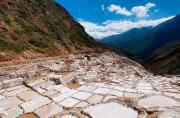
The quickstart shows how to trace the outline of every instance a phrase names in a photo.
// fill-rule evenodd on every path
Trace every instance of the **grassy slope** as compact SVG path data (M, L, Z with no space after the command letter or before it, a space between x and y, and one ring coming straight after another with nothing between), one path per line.
M144 61L144 64L148 69L156 74L180 74L180 52L179 54L180 50L180 41L178 41L168 44L157 50L148 58Z
M80 24L73 20L73 19L63 7L54 3L53 0L5 0L0 2L0 17L6 24L7 30L0 30L0 60L10 60L17 57L17 55L24 55L24 52L30 52L30 55L36 54L48 56L58 55L63 53L74 52L78 52L93 49L96 45L93 38L92 38L87 34L85 33L84 29Z

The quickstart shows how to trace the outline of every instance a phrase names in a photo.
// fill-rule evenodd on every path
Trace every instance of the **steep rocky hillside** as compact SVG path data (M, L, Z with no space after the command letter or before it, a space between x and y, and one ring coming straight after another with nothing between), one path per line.
M56 3L52 0L1 0L0 3L0 60L24 59L29 58L35 58L40 57L60 55L68 53L75 53L80 52L93 51L96 46L94 39L87 34L85 32L83 27L73 19L63 7Z
M179 74L180 72L180 41L175 41L175 42L168 44L157 50L147 58L144 62L144 64L148 69L156 74Z

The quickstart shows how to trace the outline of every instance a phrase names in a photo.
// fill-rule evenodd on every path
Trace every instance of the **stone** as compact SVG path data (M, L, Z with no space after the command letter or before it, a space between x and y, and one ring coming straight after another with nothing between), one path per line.
M67 115L65 115L60 118L77 118L77 117L69 114Z
M125 91L131 93L137 93L137 90L136 89L126 88L125 87Z
M115 86L114 89L121 91L125 91L125 88L123 87Z
M85 100L89 98L89 97L93 95L90 93L84 92L80 92L72 96L73 97L80 100Z
M41 83L45 82L45 80L41 79L39 80L37 80L33 82L28 83L28 85L32 87Z
M104 97L100 95L96 95L96 94L92 96L87 100L90 104L96 104L101 102L103 98Z
M79 101L79 100L72 98L68 98L59 103L59 105L63 105L62 106L70 108L76 105Z
M54 83L56 82L51 81L47 81L40 84L40 86L41 88L46 89L56 84Z
M35 90L39 93L41 94L42 93L46 92L46 90L42 88L38 87L34 87L34 91Z
M140 89L139 88L138 93L143 94L158 94L161 93L153 90L144 89Z
M0 90L4 88L4 86L2 82L0 80Z
M0 89L0 94L4 93L5 91L6 93L6 89Z
M137 98L138 96L138 94L132 93L130 93L124 92L124 97L129 98Z
M4 109L0 108L0 118L6 118L8 114L7 113Z
M61 94L60 95L53 98L53 102L54 101L57 103L75 94L79 92L80 91L75 90L71 90L71 91Z
M19 85L21 86L17 86L6 89L7 91L11 91L25 87L24 85Z
M25 113L34 111L36 109L42 106L50 103L52 101L47 98L42 96L37 96L39 97L36 97L29 101L22 103L24 104L19 105L24 109Z
M79 82L80 85L84 85L86 83L82 81Z
M23 101L19 99L15 96L13 97L9 97L1 101L0 102L0 107L1 107L6 110L7 109L12 108L21 104L22 102L23 104Z
M126 118L138 118L138 114L137 111L135 111L132 109L124 106L115 102L111 102L109 103L100 104L93 106L88 107L85 109L83 109L83 112L88 114L93 118L121 118L119 117Z
M151 84L143 82L139 83L138 82L136 89L141 89L148 90L152 90L153 89Z
M70 91L73 90L66 87L63 86L63 87L60 88L62 89L58 88L55 88L53 89L61 93L65 93Z
M86 74L85 78L83 79L88 80L95 80L97 76L97 72L95 71L88 71Z
M63 75L59 75L51 73L51 74L48 75L48 79L51 80L59 80L60 81L62 79Z
M123 97L123 92L116 90L110 90L108 94L113 95L120 97Z
M104 87L105 88L113 89L115 87L113 85L105 84Z
M106 85L103 83L90 83L93 85L99 87L104 87Z
M75 77L77 76L75 72L73 72L63 75L63 78L61 79L61 83L66 84L74 80L75 79L77 79Z
M75 107L76 107L80 108L85 107L89 105L87 102L82 102L78 103Z
M98 88L94 91L93 92L93 93L100 94L107 94L108 93L110 89L104 88Z
M157 107L162 108L169 107L180 106L180 104L174 100L168 97L163 96L159 95L155 96L152 96L140 99L138 102L139 107L144 108L153 108Z
M62 85L55 85L51 86L45 89L50 90L54 90L58 91L62 89L64 86Z
M117 99L119 97L116 96L109 95L105 96L105 98L103 100L103 102L106 102L112 99Z
M180 110L169 110L165 111L159 114L157 118L180 118Z
M5 118L16 118L22 114L23 114L23 110L17 106L13 107L7 110L7 117Z
M0 101L6 98L5 96L0 94Z
M165 92L171 92L178 93L179 92L178 89L164 89Z
M31 100L36 97L41 96L39 94L33 91L26 91L24 92L23 92L17 95L19 98L25 101L27 101Z
M26 87L24 87L11 91L2 93L4 94L4 95L8 97L13 96L14 96L25 91L31 90L30 89Z
M97 87L93 86L88 86L81 91L90 92L91 92L95 90Z
M58 64L54 63L50 64L52 65L46 66L53 71L59 71L61 69L64 62L62 61L60 62L58 62Z
M179 99L180 99L180 94L178 93L176 93L164 92L165 95Z
M6 30L7 29L5 21L1 20L0 21L0 29L2 30Z
M46 96L50 97L58 93L57 91L53 90L48 90L42 94L45 96Z
M15 78L17 79L4 80L2 82L5 88L13 87L16 86L24 84L23 83L23 78Z
M35 113L41 118L48 118L54 116L54 115L63 111L63 109L64 108L60 107L54 103L50 103L50 104L43 106L35 110Z
M78 90L82 90L86 88L88 86L83 86L85 85L81 86L78 88L76 89Z

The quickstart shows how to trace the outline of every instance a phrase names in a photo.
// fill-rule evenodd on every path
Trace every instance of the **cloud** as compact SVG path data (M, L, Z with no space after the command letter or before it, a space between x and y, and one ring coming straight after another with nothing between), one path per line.
M149 9L156 6L154 3L148 3L144 6L138 6L134 7L131 9L131 13L137 16L138 17L144 17L148 16L148 13Z
M175 16L170 16L172 17L163 18L155 20L145 20L129 21L131 20L125 21L120 20L118 21L112 21L110 20L105 22L101 24L98 24L82 20L79 20L79 23L83 26L84 26L85 29L87 33L96 39L100 39L111 35L120 34L129 30L133 28L138 28L151 26L155 26L174 17Z
M134 15L138 17L144 17L148 16L148 12L150 8L151 10L151 8L157 6L153 3L148 3L144 6L136 6L131 9L132 10L127 10L124 6L123 8L119 6L113 4L108 7L108 11L111 12L115 12L116 14L127 15L125 16L130 16Z
M105 6L103 4L101 7L103 11L105 10Z
M159 12L160 10L161 9L158 9L154 10L154 12Z
M116 14L120 14L128 16L132 15L130 11L129 11L125 8L126 7L122 8L119 6L113 4L111 5L109 6L111 7L108 7L109 12L116 12Z
M154 3L148 3L145 5L146 9L149 9L156 6Z

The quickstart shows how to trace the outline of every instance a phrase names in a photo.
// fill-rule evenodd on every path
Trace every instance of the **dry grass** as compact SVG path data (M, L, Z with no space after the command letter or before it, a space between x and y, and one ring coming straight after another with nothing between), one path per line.
M77 83L68 83L67 86L72 89L76 89L80 87L81 85Z
M18 118L40 118L38 116L33 113L26 113L28 114L24 114Z

